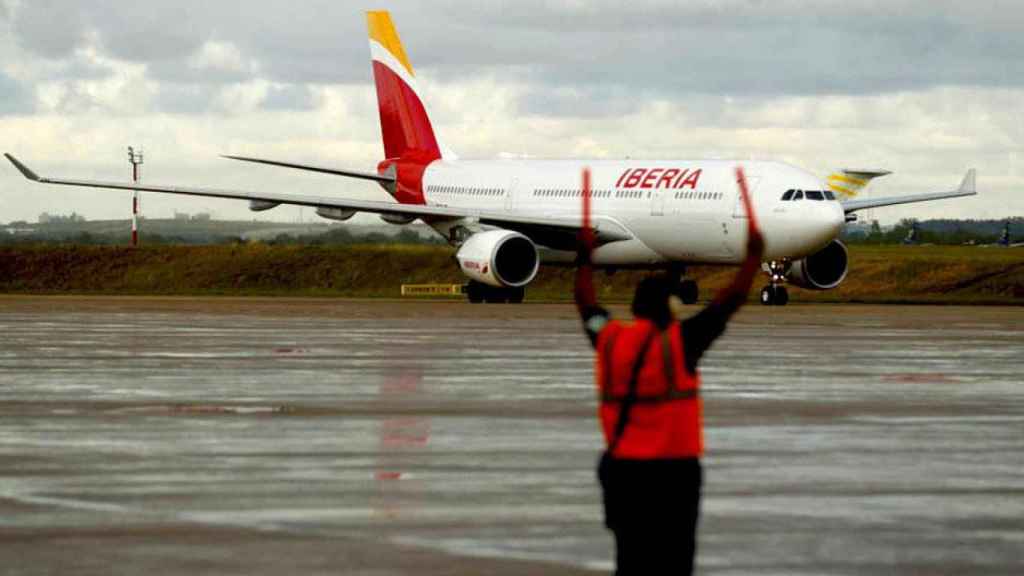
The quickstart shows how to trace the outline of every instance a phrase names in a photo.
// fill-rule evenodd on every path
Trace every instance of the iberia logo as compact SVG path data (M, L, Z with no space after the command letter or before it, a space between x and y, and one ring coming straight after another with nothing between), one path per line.
M682 189L686 188L695 189L698 185L702 173L701 169L690 171L690 169L664 168L634 168L625 170L616 182L616 188L637 188L648 189L655 188Z

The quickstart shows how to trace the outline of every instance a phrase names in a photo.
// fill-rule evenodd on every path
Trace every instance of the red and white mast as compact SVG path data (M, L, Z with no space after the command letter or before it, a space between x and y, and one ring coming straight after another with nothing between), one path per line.
M131 229L131 247L138 247L138 225L139 203L139 191L134 189L133 194ZM132 166L132 179L133 183L138 184L141 176L141 170L140 168L143 163L143 154L141 149L137 154L132 147L128 147L129 159Z

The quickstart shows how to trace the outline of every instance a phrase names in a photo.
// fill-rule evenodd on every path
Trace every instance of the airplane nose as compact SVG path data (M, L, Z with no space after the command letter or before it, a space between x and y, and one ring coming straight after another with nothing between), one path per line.
M830 210L831 222L832 229L837 237L842 231L846 223L846 215L840 203L836 202L831 202L826 205Z
M805 228L806 232L806 243L816 245L825 245L840 235L845 224L845 216L841 206L837 203L816 202L804 204L811 209L804 215L808 224Z
M819 219L823 238L834 239L840 235L845 224L845 214L841 205L837 202L828 202L819 205Z

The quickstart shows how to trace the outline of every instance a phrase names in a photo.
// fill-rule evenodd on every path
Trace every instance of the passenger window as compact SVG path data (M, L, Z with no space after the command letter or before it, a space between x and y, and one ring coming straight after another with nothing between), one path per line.
M792 190L787 190L784 194L781 199L783 201L788 201L792 200L795 192L795 190L790 189Z
M794 201L801 200L803 199L803 191L797 190L794 195L793 198Z
M823 193L820 191L806 191L805 194L807 199L819 201L825 200L824 199Z

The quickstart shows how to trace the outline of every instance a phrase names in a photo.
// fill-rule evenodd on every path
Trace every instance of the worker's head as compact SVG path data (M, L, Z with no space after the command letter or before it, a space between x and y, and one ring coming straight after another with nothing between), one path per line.
M660 326L665 327L673 321L676 316L671 301L678 298L675 294L673 283L666 276L650 276L643 279L637 286L632 304L632 311L635 317L651 320Z

